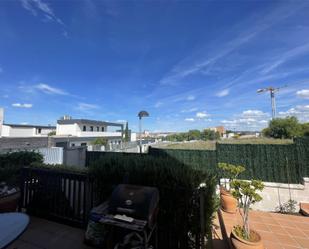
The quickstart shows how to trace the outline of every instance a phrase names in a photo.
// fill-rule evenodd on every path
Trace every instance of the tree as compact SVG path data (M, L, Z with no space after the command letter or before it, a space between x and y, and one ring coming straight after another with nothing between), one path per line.
M201 132L198 130L189 130L188 134L187 135L189 141L192 140L199 140L201 137Z
M309 137L309 123L306 123L302 124L302 132L303 136Z
M268 128L265 128L262 132L264 136L268 137L279 138L283 139L284 138L292 138L296 137L301 136L303 135L302 130L302 126L298 121L296 117L288 117L284 118L277 118L270 121L269 126Z
M128 122L126 122L126 125L124 133L124 141L126 142L130 141L129 132L128 126Z
M105 138L97 138L90 143L93 145L102 145L106 146L108 142L109 141Z
M201 138L204 140L218 140L220 138L220 134L219 133L209 129L205 129L205 131L204 129L201 135Z

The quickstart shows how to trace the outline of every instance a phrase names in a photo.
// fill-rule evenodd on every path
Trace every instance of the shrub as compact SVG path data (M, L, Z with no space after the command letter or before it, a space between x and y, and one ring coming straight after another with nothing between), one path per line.
M160 210L158 219L159 235L159 246L166 248L195 248L197 240L199 244L204 239L200 237L201 230L200 209L200 199L201 195L205 199L204 212L205 215L203 228L206 233L207 240L211 238L211 222L215 207L215 178L204 170L194 169L170 157L155 157L147 155L139 155L129 156L121 154L117 156L107 154L95 162L90 165L89 170L90 176L94 178L96 189L99 190L98 197L98 203L107 199L116 185L125 182L131 184L151 186L158 187L160 194ZM203 187L199 188L201 183L206 183Z
M18 180L20 172L20 170L23 166L27 166L35 162L39 163L43 163L43 158L41 154L33 152L27 152L23 151L25 152L17 152L2 154L0 154L0 182L3 181L7 182L9 184L13 185L17 185L19 184Z

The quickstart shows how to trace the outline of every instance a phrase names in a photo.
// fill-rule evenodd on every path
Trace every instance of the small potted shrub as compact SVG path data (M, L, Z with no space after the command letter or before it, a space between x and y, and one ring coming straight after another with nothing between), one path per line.
M230 184L233 189L232 194L237 199L239 207L239 211L242 218L243 226L235 226L232 230L230 238L233 245L235 249L263 249L264 247L262 242L261 237L257 232L249 227L249 214L250 206L255 203L262 200L262 197L256 192L263 190L264 186L262 182L257 180L248 181L240 180L235 180Z
M228 179L228 183L225 179L223 184L220 184L220 199L221 209L226 212L231 213L235 213L237 210L237 201L233 196L231 192L231 183L235 180L237 179L238 175L244 171L246 169L242 166L225 163L219 163L218 166L224 173L224 177Z

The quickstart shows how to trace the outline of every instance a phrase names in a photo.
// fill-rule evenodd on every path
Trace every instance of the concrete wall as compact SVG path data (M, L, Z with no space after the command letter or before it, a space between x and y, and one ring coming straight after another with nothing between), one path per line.
M50 138L48 137L24 137L20 138L8 137L3 137L1 138L0 139L0 150L10 150L29 149L35 149L44 147L48 147L48 145L54 143L50 141L49 142Z
M66 148L64 151L64 164L70 166L81 167L85 167L86 161L86 147L79 147L77 148Z
M296 212L299 212L299 202L305 202L309 203L309 177L304 177L304 184L286 184L282 183L264 182L264 187L263 191L259 193L263 199L259 202L251 206L253 210L269 211L273 212L276 211L279 206L286 203L291 199L296 201ZM220 179L221 185L225 185L224 184L225 179ZM217 193L219 193L219 187L218 185ZM229 187L229 184L226 185Z
M299 202L309 202L309 177L304 178L304 184L287 184L277 183L265 182L265 187L261 194L263 200L260 202L255 204L252 208L257 210L268 211L276 211L276 209L281 203L281 205L287 202L290 198L297 202L296 208L296 212L300 211L299 210Z

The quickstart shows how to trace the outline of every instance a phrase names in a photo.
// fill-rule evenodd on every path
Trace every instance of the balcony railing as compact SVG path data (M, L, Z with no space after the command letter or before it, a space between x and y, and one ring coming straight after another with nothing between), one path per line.
M81 137L121 137L122 135L122 133L120 132L100 132L92 131L94 132L90 131L81 131L83 132L79 132L77 135Z

